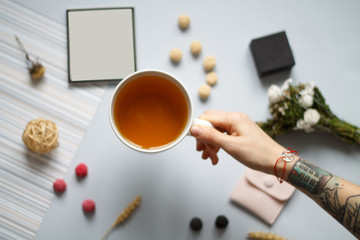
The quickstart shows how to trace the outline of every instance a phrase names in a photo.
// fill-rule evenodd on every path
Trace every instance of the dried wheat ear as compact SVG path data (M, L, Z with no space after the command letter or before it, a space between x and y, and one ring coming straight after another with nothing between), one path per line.
M114 228L118 225L124 222L134 211L137 208L141 201L141 196L137 196L122 212L117 218L115 221L107 231L103 237L102 240L106 239L107 236L112 230Z
M285 238L279 235L273 233L267 232L269 233L258 231L254 232L249 232L248 235L249 239L260 240L286 240Z

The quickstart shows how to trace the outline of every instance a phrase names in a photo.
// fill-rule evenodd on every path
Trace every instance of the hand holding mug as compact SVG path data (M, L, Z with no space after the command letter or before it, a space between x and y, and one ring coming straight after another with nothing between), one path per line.
M272 139L254 122L244 113L217 111L206 111L199 117L210 122L215 128L211 128L199 126L193 126L190 132L197 140L197 150L203 152L201 156L205 159L210 158L213 164L216 165L218 161L217 151L221 148L234 158L245 165L253 169L262 171L268 173L273 173L274 164L280 153L286 150Z

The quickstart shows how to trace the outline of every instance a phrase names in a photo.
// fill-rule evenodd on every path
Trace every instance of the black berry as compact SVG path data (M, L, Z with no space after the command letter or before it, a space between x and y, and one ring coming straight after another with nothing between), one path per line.
M215 223L216 227L222 229L222 228L226 228L228 224L229 221L228 220L224 215L221 215L217 217Z
M195 217L191 220L190 224L190 228L195 231L198 231L202 229L202 222L200 218Z

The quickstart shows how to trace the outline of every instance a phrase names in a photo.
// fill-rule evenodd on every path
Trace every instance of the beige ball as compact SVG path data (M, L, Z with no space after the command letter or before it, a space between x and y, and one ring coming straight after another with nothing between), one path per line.
M25 144L31 151L42 154L49 152L58 146L58 130L57 125L53 122L49 120L42 118L38 118L28 122L28 123L23 133L22 139Z
M216 60L214 56L207 56L203 61L203 66L205 71L208 72L212 71L215 67L216 63Z
M200 41L194 41L191 43L190 50L191 48L191 53L196 56L200 54L202 49L202 45Z
M206 76L206 80L207 84L209 84L211 86L215 85L217 83L218 79L218 77L216 73L214 72L209 72Z
M175 48L171 50L170 53L170 59L172 62L177 63L181 61L182 57L182 51L179 49L177 48Z
M188 28L190 24L190 20L189 16L185 15L180 15L178 18L178 24L181 29L184 30Z
M205 84L204 84L200 86L198 92L199 96L202 100L206 100L209 96L211 91L211 87L209 85Z

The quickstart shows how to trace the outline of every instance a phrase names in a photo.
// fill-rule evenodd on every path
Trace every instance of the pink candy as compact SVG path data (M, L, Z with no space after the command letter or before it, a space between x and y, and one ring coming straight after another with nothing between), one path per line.
M55 179L57 180L53 183L53 187L56 192L61 193L65 191L67 186L64 180L62 179Z
M79 177L83 177L87 176L87 172L88 172L87 166L83 163L81 163L76 167L75 171L77 176Z
M95 203L94 201L90 199L87 199L83 201L82 205L84 212L93 212L95 209Z

